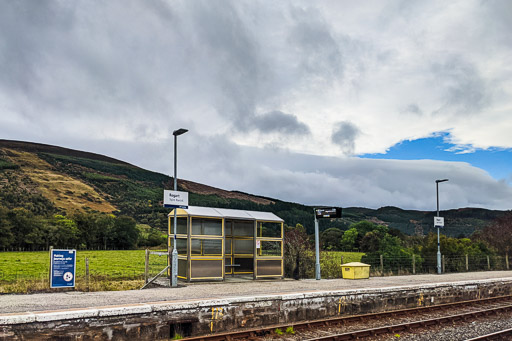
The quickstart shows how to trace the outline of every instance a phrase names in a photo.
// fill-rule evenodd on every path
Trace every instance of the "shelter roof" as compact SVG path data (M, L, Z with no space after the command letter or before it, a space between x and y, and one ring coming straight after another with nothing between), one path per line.
M243 210L216 208L208 207L190 206L186 209L179 209L177 213L181 216L183 211L189 216L197 216L206 217L221 218L232 219L249 220L268 221L277 222L281 222L285 221L274 214L270 212L251 211ZM170 216L174 214L174 211L171 211Z

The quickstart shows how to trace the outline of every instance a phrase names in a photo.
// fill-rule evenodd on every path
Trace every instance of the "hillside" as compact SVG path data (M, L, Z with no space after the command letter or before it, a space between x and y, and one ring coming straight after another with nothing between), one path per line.
M16 141L0 140L0 205L8 209L23 207L38 215L54 214L58 212L93 211L128 215L134 218L140 223L165 230L167 225L166 215L170 210L161 206L164 188L171 189L173 185L172 178L162 174L146 170L106 156L54 146ZM303 224L311 234L313 230L313 209L307 206L235 191L228 191L190 181L178 179L178 189L190 192L189 201L190 205L256 210L273 212L284 219L288 225ZM346 230L350 224L362 220L368 220L388 225L407 234L426 234L433 230L432 225L434 212L404 210L394 207L384 207L376 210L364 208L344 208L344 219L329 221L322 220L319 228L337 227ZM443 212L447 226L445 233L452 236L469 235L476 230L481 228L504 212L482 209L466 208Z

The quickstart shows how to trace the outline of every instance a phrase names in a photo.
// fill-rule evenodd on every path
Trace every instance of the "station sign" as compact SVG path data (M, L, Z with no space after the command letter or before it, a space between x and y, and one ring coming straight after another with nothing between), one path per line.
M321 208L315 209L315 214L316 218L341 218L342 214L342 208L340 207L331 207L329 208Z
M50 255L51 266L50 267L50 287L52 288L75 287L76 261L76 249L52 249Z
M444 227L444 217L434 217L434 227Z
M187 209L188 207L188 192L179 191L165 190L164 191L164 207L173 208L178 208Z

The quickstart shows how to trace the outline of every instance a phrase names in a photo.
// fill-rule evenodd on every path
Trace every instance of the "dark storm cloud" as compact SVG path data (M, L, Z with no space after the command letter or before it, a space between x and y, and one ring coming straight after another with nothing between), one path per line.
M331 138L332 142L338 145L341 149L344 154L349 155L353 155L355 148L355 141L361 132L357 126L350 122L344 121L337 124L332 134Z
M280 111L272 111L259 116L255 117L254 122L255 127L262 133L270 133L277 132L292 135L308 135L311 133L309 127L305 124L299 121L295 115L289 114L284 113Z

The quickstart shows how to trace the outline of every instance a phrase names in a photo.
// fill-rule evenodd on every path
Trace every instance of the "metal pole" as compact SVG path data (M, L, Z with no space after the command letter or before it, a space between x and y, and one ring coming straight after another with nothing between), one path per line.
M177 287L178 262L178 252L176 246L176 242L177 220L177 208L174 208L173 232L173 249L172 253L171 276L171 287ZM174 190L177 191L177 135L174 135Z
M315 270L316 280L320 280L321 278L320 258L319 245L319 230L318 221L316 217L316 210L314 210L315 222L315 251L316 257Z
M437 254L437 273L440 274L442 273L441 264L441 260L440 241L440 229L438 225L437 230L437 245L438 249ZM437 217L439 217L439 200L438 181L436 181L436 189L437 209Z

